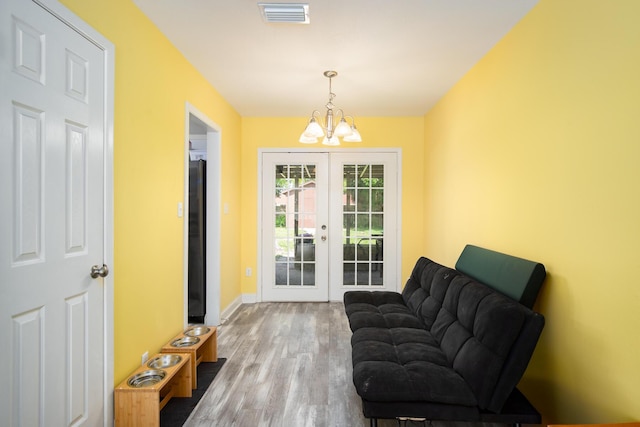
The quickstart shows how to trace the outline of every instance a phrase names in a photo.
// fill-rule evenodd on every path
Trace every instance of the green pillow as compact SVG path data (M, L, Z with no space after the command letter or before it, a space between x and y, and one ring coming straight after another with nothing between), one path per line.
M462 252L455 266L457 270L521 303L529 308L533 307L541 286L546 276L546 271L543 264L471 245L467 245Z

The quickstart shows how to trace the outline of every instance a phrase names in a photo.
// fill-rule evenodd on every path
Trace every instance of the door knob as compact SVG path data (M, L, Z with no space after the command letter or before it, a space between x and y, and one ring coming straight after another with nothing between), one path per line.
M324 241L328 240L327 239L326 235L322 235L324 236L321 236L321 240Z
M95 278L100 277L106 277L109 273L108 267L104 264L101 266L95 265L91 267L91 269L90 276L95 279Z

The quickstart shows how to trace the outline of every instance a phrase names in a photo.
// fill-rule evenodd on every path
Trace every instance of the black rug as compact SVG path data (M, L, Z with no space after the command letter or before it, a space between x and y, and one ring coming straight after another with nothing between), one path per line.
M197 389L193 390L191 398L172 397L160 413L160 425L164 427L178 427L183 425L204 394L219 371L226 361L224 358L219 358L217 362L202 362L197 368Z

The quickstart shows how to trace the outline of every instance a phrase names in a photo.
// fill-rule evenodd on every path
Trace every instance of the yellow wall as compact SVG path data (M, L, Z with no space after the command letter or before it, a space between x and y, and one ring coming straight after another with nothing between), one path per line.
M465 243L472 243L545 263L549 274L536 307L546 316L547 325L521 387L543 414L547 422L559 423L608 422L640 420L640 282L638 278L640 227L640 4L635 0L542 0L512 31L457 84L425 118L425 254L452 266Z
M363 143L342 143L341 148L401 148L403 167L401 178L403 183L402 194L402 279L407 278L416 260L422 253L423 242L414 236L423 234L423 223L422 216L424 195L422 175L423 171L423 117L392 118L388 117L357 117L357 125L363 139ZM308 145L299 143L298 139L309 118L242 118L242 202L243 210L241 219L242 227L242 255L241 264L243 268L250 267L255 271L257 267L258 181L258 148L285 148L290 147L295 149L322 148L322 144ZM242 293L253 294L257 292L257 282L255 274L250 277L242 277Z
M229 215L222 215L221 306L223 310L239 293L239 223L240 117L185 59L130 0L62 0L66 6L99 31L115 45L114 194L115 213L114 306L115 328L115 382L119 383L139 364L142 353L148 350L151 355L183 328L183 219L177 217L177 203L184 200L184 161L185 103L189 102L222 128L222 200L230 205Z

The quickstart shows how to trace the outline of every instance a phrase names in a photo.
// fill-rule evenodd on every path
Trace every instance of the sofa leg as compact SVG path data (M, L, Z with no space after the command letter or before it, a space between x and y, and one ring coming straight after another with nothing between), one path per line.
M370 418L370 427L377 427L377 419L375 418Z

